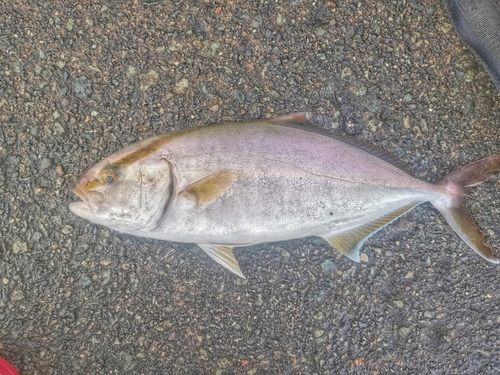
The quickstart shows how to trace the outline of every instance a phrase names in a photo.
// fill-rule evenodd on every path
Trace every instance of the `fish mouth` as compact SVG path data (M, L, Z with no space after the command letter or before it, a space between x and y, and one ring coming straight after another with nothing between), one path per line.
M83 216L85 213L98 214L101 208L103 201L103 195L96 191L87 191L77 186L73 189L73 193L83 200L79 202L72 202L69 206L71 211L80 216Z

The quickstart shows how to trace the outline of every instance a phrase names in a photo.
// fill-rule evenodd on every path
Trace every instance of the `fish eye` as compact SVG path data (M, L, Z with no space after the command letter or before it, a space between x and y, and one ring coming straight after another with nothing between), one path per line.
M112 184L116 182L118 177L118 171L116 167L112 166L107 166L101 171L100 176L102 183L108 184Z

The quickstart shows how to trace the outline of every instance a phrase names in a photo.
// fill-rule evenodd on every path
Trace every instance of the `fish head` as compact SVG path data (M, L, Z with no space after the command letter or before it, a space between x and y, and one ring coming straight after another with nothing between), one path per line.
M141 145L137 143L137 146L120 151L106 158L89 169L77 182L73 191L82 201L70 203L70 210L77 215L94 222L122 232L140 235L140 234L154 229L161 218L165 213L173 195L175 180L171 163L159 152L153 152L148 154L134 153L135 149L140 149Z

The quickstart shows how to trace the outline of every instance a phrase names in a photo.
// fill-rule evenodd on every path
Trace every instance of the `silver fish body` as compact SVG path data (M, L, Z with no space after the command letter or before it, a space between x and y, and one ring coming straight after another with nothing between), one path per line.
M72 212L92 221L129 234L170 241L196 243L214 259L237 274L243 276L232 251L233 247L319 235L353 260L359 261L359 249L366 238L418 204L429 201L442 213L455 231L477 252L491 262L497 262L489 246L473 221L459 206L466 183L479 184L498 170L498 157L485 164L495 165L479 176L470 177L470 171L450 174L451 178L437 184L427 183L412 176L404 170L397 160L381 151L353 140L337 137L315 130L302 113L260 121L218 124L162 135L125 148L92 167L78 182L75 191L84 201L70 204Z

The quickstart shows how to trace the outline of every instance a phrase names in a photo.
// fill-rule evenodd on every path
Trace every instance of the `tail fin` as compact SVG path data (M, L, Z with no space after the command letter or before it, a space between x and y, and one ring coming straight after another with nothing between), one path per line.
M439 202L433 203L451 227L461 238L466 243L477 253L489 262L496 264L500 262L495 256L491 247L483 233L469 213L461 206L463 194L472 191L472 189L488 179L496 173L500 171L500 155L495 155L466 165L459 168L449 174L442 180L438 184L446 188L453 198L449 205Z

